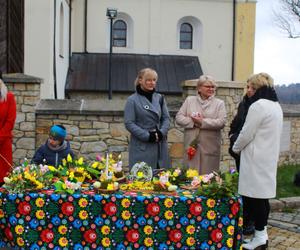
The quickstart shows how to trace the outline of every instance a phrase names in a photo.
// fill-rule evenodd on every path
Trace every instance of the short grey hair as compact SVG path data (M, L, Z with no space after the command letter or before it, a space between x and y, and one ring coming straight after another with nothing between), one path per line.
M212 76L208 75L201 75L198 80L197 83L197 87L199 87L203 85L205 83L210 83L214 86L217 87L217 84L215 80Z

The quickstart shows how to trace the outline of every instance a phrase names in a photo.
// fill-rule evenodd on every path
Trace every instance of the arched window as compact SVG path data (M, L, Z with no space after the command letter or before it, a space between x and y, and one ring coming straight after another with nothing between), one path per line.
M122 20L118 20L113 23L113 46L116 47L126 47L127 30L127 26L125 22Z
M182 23L180 27L180 49L192 49L193 43L192 45L193 37L193 28L191 24L187 23Z

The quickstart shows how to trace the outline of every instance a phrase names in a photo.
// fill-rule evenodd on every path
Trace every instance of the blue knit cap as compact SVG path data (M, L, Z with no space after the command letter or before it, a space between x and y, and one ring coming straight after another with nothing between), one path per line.
M59 125L55 125L51 127L50 131L50 135L56 140L64 141L63 140L65 139L67 132L66 134L66 130L63 126Z

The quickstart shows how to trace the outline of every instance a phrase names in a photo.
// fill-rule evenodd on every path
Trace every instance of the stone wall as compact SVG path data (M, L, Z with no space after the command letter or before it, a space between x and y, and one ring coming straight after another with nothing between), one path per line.
M14 136L13 155L15 164L19 164L25 157L31 159L35 150L46 141L50 127L54 124L62 124L67 128L68 134L72 149L78 154L90 159L94 159L97 154L101 154L107 150L121 152L124 165L128 165L128 152L129 132L124 128L123 117L123 112L126 98L115 98L115 95L112 100L102 99L98 100L84 99L80 100L76 99L54 100L39 100L39 92L41 80L37 78L21 75L10 75L4 79L9 89L13 91L17 100L17 119L14 132ZM225 101L227 113L227 122L223 132L222 140L221 167L223 169L234 165L234 161L228 154L229 141L227 136L229 129L229 125L236 111L236 108L242 97L245 85L243 83L229 82L218 82L217 96ZM280 156L280 164L300 163L300 115L299 108L283 105L285 125L285 131L288 135L284 135L285 143ZM191 80L184 83L183 88L183 97L179 96L166 96L166 100L170 111L171 119L171 125L168 136L169 149L173 164L180 164L184 153L183 144L183 130L175 124L174 118L185 96L195 94L196 81Z
M40 99L40 85L42 81L41 79L21 74L16 74L3 75L3 78L9 90L13 92L15 96L17 104L17 114L14 131L13 146L13 159L15 164L19 164L25 158L31 159L35 151L36 139L36 125L35 108L37 103Z

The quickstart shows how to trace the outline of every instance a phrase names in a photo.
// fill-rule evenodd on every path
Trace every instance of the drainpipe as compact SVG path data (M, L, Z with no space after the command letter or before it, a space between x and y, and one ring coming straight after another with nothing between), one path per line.
M85 11L84 16L84 52L87 53L87 0L85 0L84 13Z
M57 99L57 87L56 70L56 0L54 0L54 26L53 43L53 73L54 89L54 99Z
M236 0L233 0L233 27L232 44L232 65L231 80L234 81L235 79L234 80L235 68L235 41L236 25Z
M72 55L71 48L71 34L72 22L71 24L72 20L72 0L70 0L69 7L69 69L71 69L71 53Z

